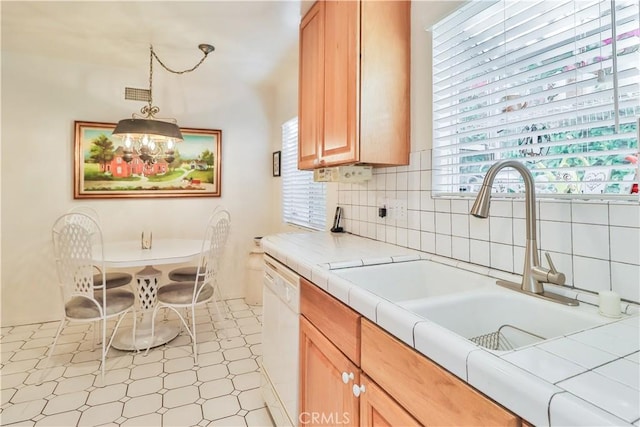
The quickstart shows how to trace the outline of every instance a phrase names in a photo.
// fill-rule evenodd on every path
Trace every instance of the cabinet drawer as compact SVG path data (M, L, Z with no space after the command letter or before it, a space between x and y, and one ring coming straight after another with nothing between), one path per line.
M521 420L516 416L489 399L421 354L410 348L367 320L362 319L362 330L361 367L375 382L414 416L421 424L443 426L447 425L466 426L492 425L509 426L521 426Z
M359 366L360 362L360 315L319 288L305 279L301 279L300 311L314 326L332 342L352 361Z

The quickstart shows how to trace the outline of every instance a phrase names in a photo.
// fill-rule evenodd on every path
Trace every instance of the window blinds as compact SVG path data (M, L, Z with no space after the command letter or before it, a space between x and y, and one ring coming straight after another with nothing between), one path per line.
M313 171L302 171L297 169L298 159L298 121L297 117L285 122L282 126L282 151L281 166L282 186L283 218L284 222L323 231L326 224L326 191L324 183L313 182Z
M538 194L629 194L638 172L638 118L640 114L640 39L638 0L502 0L498 1L471 1L433 27L433 136L434 194L457 194L477 191L487 169L498 160L517 158L526 164L534 176ZM524 186L519 174L505 168L497 177L494 192L521 193Z

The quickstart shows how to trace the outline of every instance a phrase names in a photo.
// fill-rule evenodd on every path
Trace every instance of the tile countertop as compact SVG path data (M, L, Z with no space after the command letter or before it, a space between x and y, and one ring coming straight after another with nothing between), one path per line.
M398 305L371 293L332 273L331 269L364 265L427 259L501 278L505 273L353 235L318 232L274 234L261 239L265 252L291 268L403 341L485 394L528 421L536 425L566 426L570 425L591 426L640 426L640 320L635 306L624 307L635 314L613 322L516 350L498 354L482 348L440 326L404 309Z

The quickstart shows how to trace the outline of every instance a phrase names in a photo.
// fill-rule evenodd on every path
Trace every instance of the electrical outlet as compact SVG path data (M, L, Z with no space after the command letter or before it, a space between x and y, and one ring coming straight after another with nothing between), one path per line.
M396 220L399 221L406 221L407 219L407 200L403 199L396 199L398 200L394 200L394 215Z
M407 218L407 201L402 199L386 199L387 217L389 220L398 221L405 221Z
M388 201L390 210L391 211L390 218L397 221L403 221L407 219L407 201L402 199L393 199Z

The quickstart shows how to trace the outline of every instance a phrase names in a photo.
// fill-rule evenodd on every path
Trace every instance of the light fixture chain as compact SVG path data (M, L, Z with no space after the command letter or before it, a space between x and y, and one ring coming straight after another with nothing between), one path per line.
M170 68L162 62L153 49L153 46L151 46L151 53L163 68L168 71L175 74L182 74L186 73L191 72L198 68L204 61L207 58L208 54L206 51L203 56L197 64L191 68L180 71L174 70Z
M149 75L149 107L151 110L152 106L152 93L153 73L153 60L154 54L153 47L154 46L150 45L150 55L149 66L150 70Z
M146 168L162 160L165 165L169 165L176 159L174 144L183 141L183 136L175 119L159 119L154 116L160 112L159 107L153 105L153 63L154 57L164 69L174 74L183 74L193 71L199 67L209 54L214 51L214 46L207 44L201 44L197 47L205 54L196 65L189 69L181 71L172 70L163 63L154 52L153 45L150 45L149 68L149 75L148 104L141 108L142 117L134 113L130 119L124 119L119 121L112 134L123 138L122 159L129 164L135 159L139 159L144 162ZM126 100L126 93L129 88L125 88L125 95ZM143 88L138 91L144 92Z

